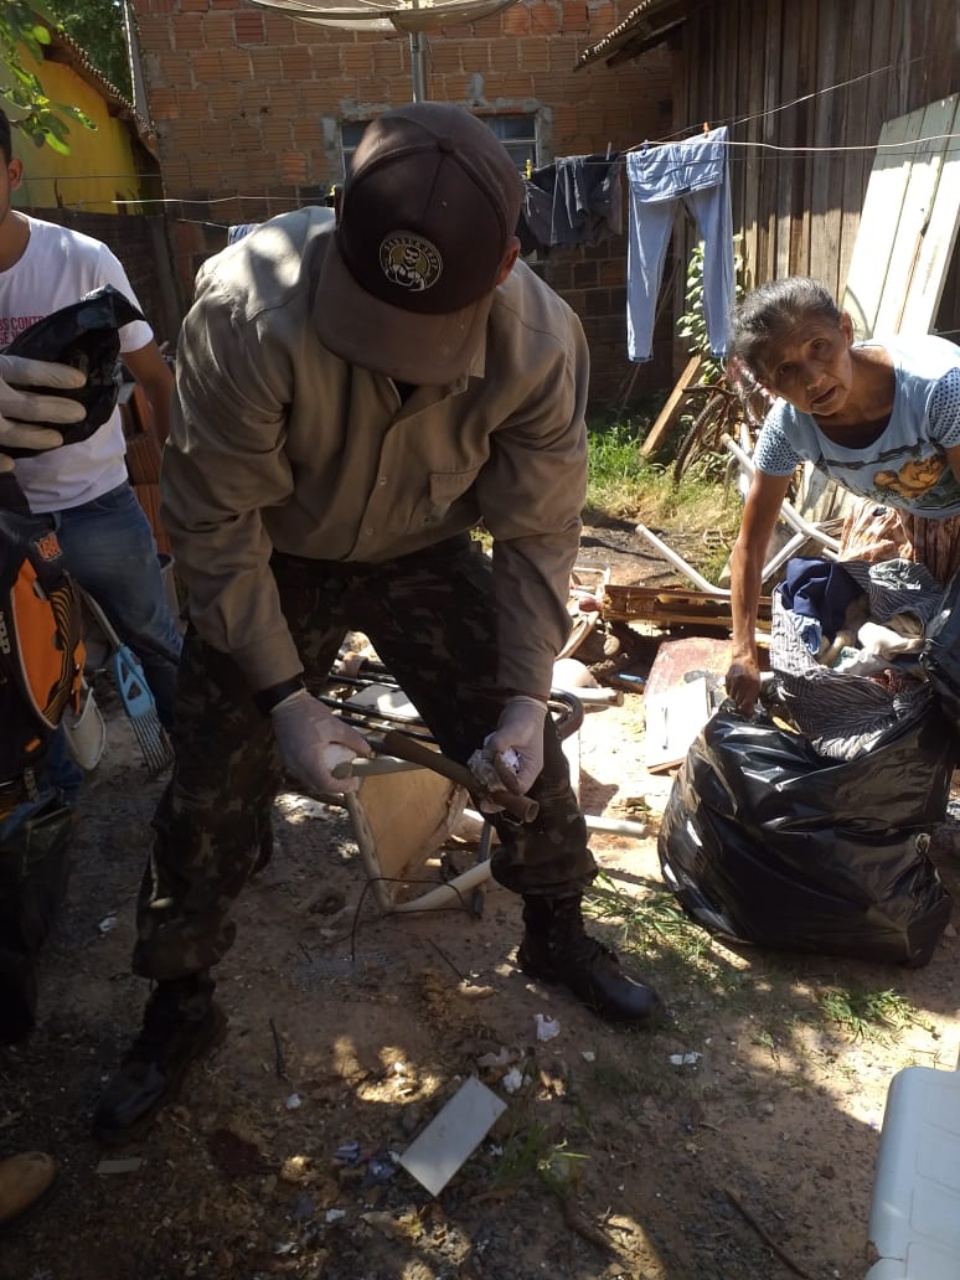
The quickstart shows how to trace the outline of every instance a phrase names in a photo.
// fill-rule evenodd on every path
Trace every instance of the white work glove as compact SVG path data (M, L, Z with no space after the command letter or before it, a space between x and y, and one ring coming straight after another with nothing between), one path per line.
M538 699L518 694L507 701L499 718L496 730L485 739L483 747L473 753L468 763L472 773L486 790L505 790L517 795L525 795L542 771L544 755L543 739L547 705Z
M14 460L2 452L4 447L46 450L63 445L63 436L49 425L40 426L28 425L35 423L68 425L82 421L87 411L81 403L66 397L17 390L17 386L44 387L74 390L84 386L87 377L81 371L66 365L0 354L0 471L8 471L14 468Z
M333 771L336 765L351 761L358 756L369 757L372 749L359 732L338 718L305 689L299 689L272 709L270 713L283 765L292 776L312 790L323 793L347 793L355 791L359 785L359 779L351 776L335 778Z

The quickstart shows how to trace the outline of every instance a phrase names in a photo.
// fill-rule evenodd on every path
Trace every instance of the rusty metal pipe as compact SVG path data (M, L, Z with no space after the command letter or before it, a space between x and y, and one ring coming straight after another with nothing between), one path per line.
M478 782L470 769L427 746L421 741L394 730L388 730L381 734L364 735L372 749L379 754L394 757L433 771L474 793L478 790ZM505 791L487 791L488 798L513 817L523 822L533 822L539 811L538 802L526 796L515 794ZM334 777L349 777L352 767L348 762L334 767Z

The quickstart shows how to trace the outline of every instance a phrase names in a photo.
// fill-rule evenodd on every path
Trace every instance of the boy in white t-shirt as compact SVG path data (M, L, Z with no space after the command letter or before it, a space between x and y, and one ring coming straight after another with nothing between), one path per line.
M16 476L34 513L50 517L73 578L97 600L115 629L141 660L163 724L171 726L181 637L167 604L153 532L128 480L121 417L118 409L89 439L18 460ZM103 285L112 284L135 305L139 305L122 265L104 244L84 234L30 217L12 208L11 196L22 180L22 163L12 155L10 121L0 113L0 349L34 322ZM146 321L135 321L120 329L121 358L146 393L161 442L167 434L173 379Z

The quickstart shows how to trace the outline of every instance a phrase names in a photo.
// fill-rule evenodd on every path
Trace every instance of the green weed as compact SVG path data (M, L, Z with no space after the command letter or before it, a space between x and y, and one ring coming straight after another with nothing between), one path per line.
M836 987L820 992L817 998L818 1005L829 1021L839 1026L854 1040L888 1041L907 1026L916 1025L929 1029L929 1025L903 996L891 989L880 991L861 990Z

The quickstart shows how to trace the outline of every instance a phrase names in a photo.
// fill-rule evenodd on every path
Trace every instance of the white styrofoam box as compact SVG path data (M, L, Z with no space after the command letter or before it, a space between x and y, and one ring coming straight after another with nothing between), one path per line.
M958 1280L960 1276L960 1072L909 1066L893 1076L888 1092L880 1143L869 1224L871 1255L879 1258L867 1273L866 1280Z

